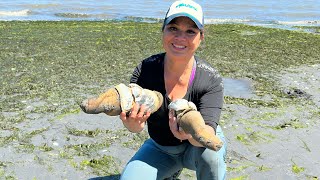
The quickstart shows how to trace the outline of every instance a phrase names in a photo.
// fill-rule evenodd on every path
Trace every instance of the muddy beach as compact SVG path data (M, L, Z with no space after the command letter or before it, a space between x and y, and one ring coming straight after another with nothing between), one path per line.
M131 133L124 128L118 117L110 117L102 114L90 115L83 113L79 107L79 101L99 93L112 85L129 77L131 69L144 55L161 51L160 44L153 43L156 37L151 36L146 38L145 42L135 42L142 37L133 34L141 28L150 34L158 32L161 24L122 24L118 34L110 34L108 28L113 25L92 22L74 23L70 22L58 23L1 22L0 27L1 44L0 63L1 67L0 124L0 179L47 180L68 179L117 180L125 164L148 136L147 131L137 134ZM212 63L220 69L226 83L224 107L221 120L221 124L228 141L228 179L284 179L320 179L320 146L318 142L320 137L319 129L320 119L320 56L319 35L308 33L238 25L220 25L208 28L208 39L204 48L215 52L203 50L199 55L212 59ZM195 172L184 169L180 176L182 180L195 179ZM151 47L127 47L132 42L139 44L146 44ZM120 49L127 49L119 56ZM231 44L223 46L218 43ZM258 40L264 43L257 44Z

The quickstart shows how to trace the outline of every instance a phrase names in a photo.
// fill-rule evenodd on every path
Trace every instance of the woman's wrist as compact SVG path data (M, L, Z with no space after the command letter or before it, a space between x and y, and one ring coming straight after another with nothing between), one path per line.
M144 128L145 122L141 123L136 122L132 123L128 124L130 123L126 123L123 121L124 126L131 132L133 133L137 133L141 132Z

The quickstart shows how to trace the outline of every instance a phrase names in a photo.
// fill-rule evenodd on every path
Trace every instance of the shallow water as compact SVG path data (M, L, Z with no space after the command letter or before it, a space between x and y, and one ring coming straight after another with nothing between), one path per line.
M111 1L89 0L78 1L70 0L56 0L52 1L46 0L37 0L33 1L19 0L14 1L0 1L0 20L124 20L128 19L139 21L150 21L150 17L154 21L163 18L168 8L173 1L171 0L159 1L147 0L141 1L125 0ZM279 1L275 0L266 1L258 0L253 0L243 1L237 0L215 1L199 0L198 3L202 5L204 11L206 23L243 23L263 25L280 25L284 26L291 25L314 25L319 26L320 22L320 0L295 0L297 1L283 0Z
M250 98L254 96L254 94L251 81L244 79L237 79L227 78L223 78L224 86L224 95L238 98Z

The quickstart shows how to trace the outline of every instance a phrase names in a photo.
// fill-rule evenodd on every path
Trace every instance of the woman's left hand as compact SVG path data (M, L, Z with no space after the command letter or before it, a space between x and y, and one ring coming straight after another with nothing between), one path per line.
M188 134L183 131L178 125L177 120L174 114L174 110L170 110L169 113L169 126L171 131L176 138L182 141L182 140L186 140L192 138L191 134Z

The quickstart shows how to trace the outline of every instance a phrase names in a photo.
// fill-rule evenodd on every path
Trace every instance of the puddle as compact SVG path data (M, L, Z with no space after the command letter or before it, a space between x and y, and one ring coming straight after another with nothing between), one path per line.
M224 86L224 95L238 98L252 98L254 95L251 81L246 79L237 79L227 78L223 78Z

